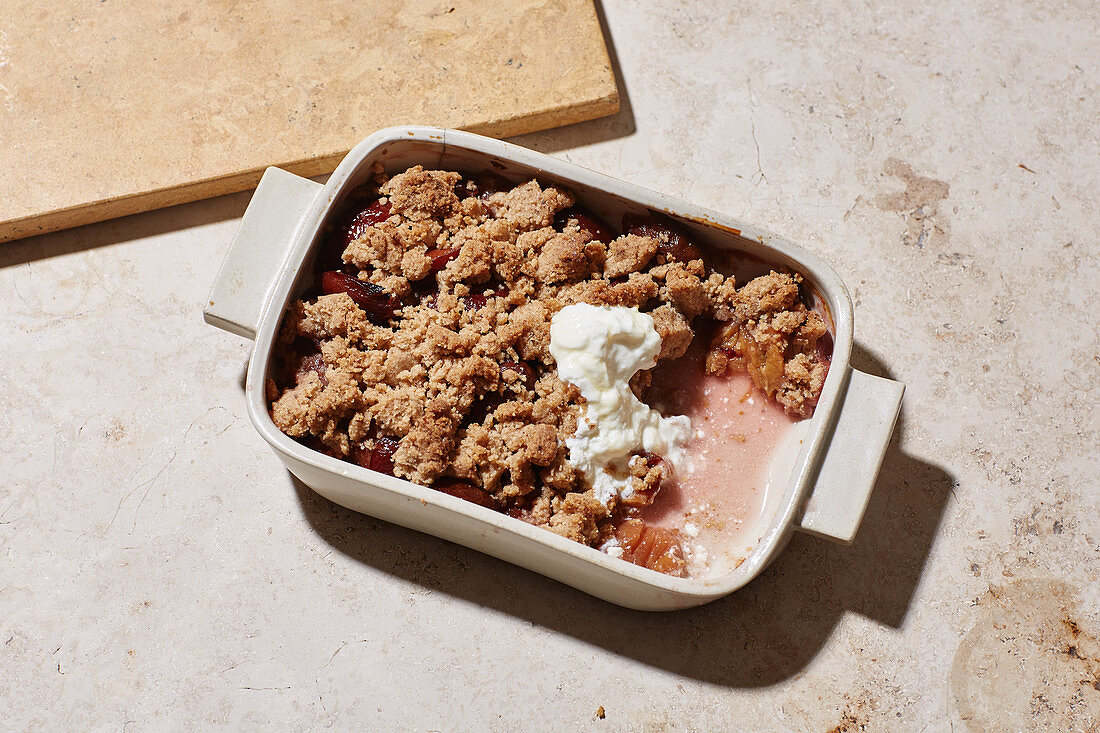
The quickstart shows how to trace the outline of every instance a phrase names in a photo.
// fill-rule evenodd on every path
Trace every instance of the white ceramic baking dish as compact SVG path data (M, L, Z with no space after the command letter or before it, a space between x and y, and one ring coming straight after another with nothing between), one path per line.
M817 257L781 238L725 216L508 143L468 133L412 125L386 129L367 138L348 154L324 186L275 168L267 170L248 207L204 310L207 322L254 341L245 387L248 412L255 426L292 473L323 496L345 507L444 538L536 571L608 601L636 609L669 610L698 605L731 593L755 577L781 551L795 528L844 543L851 542L860 524L900 407L903 385L850 369L854 313L847 289L834 271ZM817 307L830 321L834 344L832 365L818 405L784 485L766 499L759 540L742 564L726 576L709 579L675 578L644 569L511 517L436 491L315 452L281 433L271 421L263 394L272 348L286 305L310 285L312 262L325 222L353 189L369 181L376 161L393 173L413 165L475 173L493 172L515 181L532 178L569 187L585 207L617 224L625 212L670 215L713 252L733 252L750 264L786 266L804 274Z

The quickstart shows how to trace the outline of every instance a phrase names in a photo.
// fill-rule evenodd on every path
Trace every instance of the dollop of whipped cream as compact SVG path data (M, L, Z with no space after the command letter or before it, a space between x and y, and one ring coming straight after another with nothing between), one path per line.
M551 318L549 350L556 361L560 379L578 387L587 404L574 436L566 440L571 464L584 472L598 499L606 505L614 495L628 497L633 493L629 465L632 455L643 450L662 456L674 471L686 461L685 447L692 437L691 420L685 416L665 417L637 399L629 387L629 381L637 371L655 366L661 345L652 317L634 308L577 303L564 308Z

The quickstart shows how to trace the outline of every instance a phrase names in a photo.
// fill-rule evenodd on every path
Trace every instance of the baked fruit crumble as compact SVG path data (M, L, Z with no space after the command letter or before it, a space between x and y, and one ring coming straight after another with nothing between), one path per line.
M796 419L811 416L829 366L827 329L821 317L804 303L799 274L774 271L741 285L712 267L698 245L671 221L626 218L620 234L578 204L569 190L531 180L514 185L496 178L414 167L391 177L378 168L372 185L361 190L342 218L331 225L317 259L314 286L286 310L265 392L273 421L287 435L320 452L474 502L665 574L689 574L682 530L645 521L645 512L665 485L691 463L679 455L691 434L687 417L662 416L650 407L660 395L649 394L654 366L682 360L695 340L696 368L712 376L748 372L756 389ZM608 436L607 416L629 408L621 453L604 465L585 465L584 452ZM556 357L575 339L569 375L582 362L588 376L562 379ZM634 361L621 375L607 365L626 350ZM640 420L651 427L629 435L630 426Z

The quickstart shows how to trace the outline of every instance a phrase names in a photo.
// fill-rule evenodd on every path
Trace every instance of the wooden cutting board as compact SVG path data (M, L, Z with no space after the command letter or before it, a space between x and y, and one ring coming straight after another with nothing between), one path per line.
M306 176L329 172L350 147L376 129L397 123L423 123L507 136L595 118L618 111L618 93L592 0L314 0L306 4L289 0L147 0L138 4L119 0L4 0L0 28L0 242L253 187L266 166L277 165Z

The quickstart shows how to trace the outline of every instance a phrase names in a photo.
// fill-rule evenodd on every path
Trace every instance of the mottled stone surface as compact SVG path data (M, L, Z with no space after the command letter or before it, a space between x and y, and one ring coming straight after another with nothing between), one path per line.
M935 3L896 8L838 3L737 5L692 3L662 10L616 0L604 7L627 98L619 117L523 138L520 142L593 168L724 211L791 237L826 258L848 282L856 305L857 366L907 383L904 413L861 532L850 548L798 535L774 566L740 593L700 609L664 615L624 611L502 562L335 507L293 481L247 423L240 384L249 343L203 325L199 310L248 197L236 196L20 242L0 248L0 357L6 379L0 409L0 727L127 729L317 727L433 730L549 728L591 730L1094 730L1100 719L1100 489L1097 478L1100 325L1094 302L1100 281L1094 194L1100 187L1100 26L1092 3Z
M328 174L349 149L376 128L413 121L497 135L519 134L608 115L618 109L614 78L592 0L508 0L347 2L339 0L241 2L224 0L188 4L165 0L136 3L75 0L5 0L0 26L0 242L253 188L265 168L275 164L305 175Z

